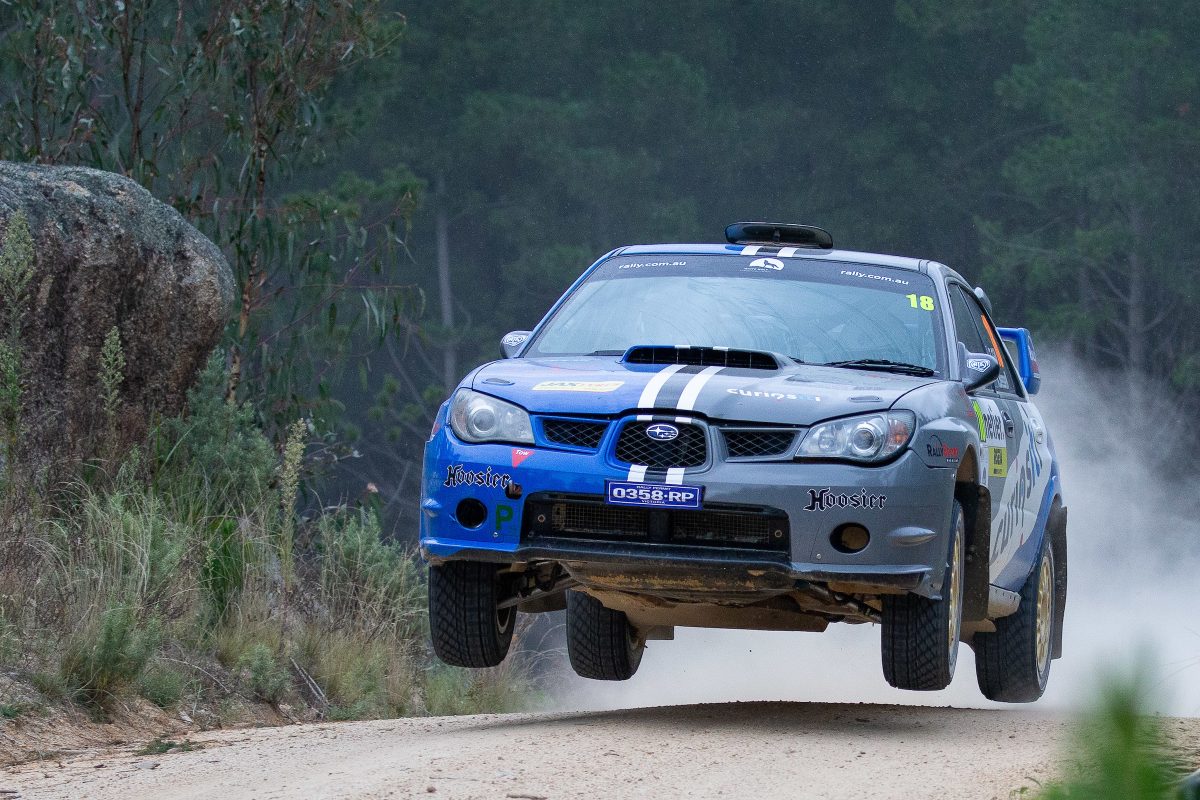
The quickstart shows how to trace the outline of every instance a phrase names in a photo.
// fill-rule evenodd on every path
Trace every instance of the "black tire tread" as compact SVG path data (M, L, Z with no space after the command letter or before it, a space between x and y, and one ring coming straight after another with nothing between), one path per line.
M977 682L981 691L988 699L999 702L1026 703L1035 701L1041 697L1045 689L1036 662L1036 623L1038 582L1041 562L1049 541L1047 537L1031 571L1020 591L1021 600L1017 612L996 620L996 632L975 634L973 646L975 654Z
M510 623L505 631L499 631L496 619L497 587L497 565L479 562L454 561L430 567L428 587L429 593L429 620L432 644L435 654L445 663L455 667L484 668L496 666L504 660L511 644L514 625Z
M597 680L625 681L635 674L640 664L644 645L630 646L632 631L625 613L607 608L598 600L582 592L567 591L567 639L569 660L574 671L582 677Z
M913 594L900 595L888 595L883 598L881 645L882 664L885 678L890 685L901 689L919 691L936 691L948 687L953 677L945 642L949 600L933 600ZM963 510L956 500L951 531L955 530L962 519ZM945 581L950 581L950 571L947 567ZM942 594L945 599L948 591L944 585ZM950 546L952 553L954 546L952 539ZM966 544L964 540L964 561Z

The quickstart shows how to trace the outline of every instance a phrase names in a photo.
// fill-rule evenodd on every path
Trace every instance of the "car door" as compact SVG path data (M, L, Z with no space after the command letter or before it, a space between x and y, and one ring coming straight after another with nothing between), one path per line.
M1032 532L1032 523L1028 516L1020 466L1037 453L1029 449L1033 441L1022 388L1013 366L981 305L967 287L955 282L948 286L956 334L969 352L986 353L995 357L1001 366L1000 374L993 383L974 392L972 398L987 470L986 477L992 505L990 579L994 583L1011 561L1017 550Z

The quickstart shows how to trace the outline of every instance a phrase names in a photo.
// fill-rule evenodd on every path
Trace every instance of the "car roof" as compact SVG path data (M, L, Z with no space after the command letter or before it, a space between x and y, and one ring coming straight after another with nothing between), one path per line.
M791 248L795 251L787 257L806 258L871 265L877 265L926 272L929 260L892 255L841 250L822 250L807 248ZM675 243L625 246L614 251L611 256L677 254L715 255L741 255L748 246L740 244L707 244ZM762 245L756 252L762 255L771 255L778 252L781 247Z

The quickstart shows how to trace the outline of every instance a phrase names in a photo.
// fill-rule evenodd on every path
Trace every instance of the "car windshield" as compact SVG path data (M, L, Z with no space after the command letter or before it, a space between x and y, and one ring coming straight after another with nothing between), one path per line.
M524 353L528 356L618 354L635 345L713 346L775 352L812 364L855 361L890 362L941 371L940 310L932 279L920 272L879 266L807 259L719 255L675 255L648 257L618 257L605 262L563 302Z

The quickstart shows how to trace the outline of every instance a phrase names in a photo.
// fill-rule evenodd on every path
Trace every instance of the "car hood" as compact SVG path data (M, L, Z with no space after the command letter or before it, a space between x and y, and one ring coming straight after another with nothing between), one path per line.
M580 357L518 358L493 362L478 369L471 379L471 388L517 403L532 413L567 415L613 415L653 410L670 413L691 413L719 420L805 425L835 417L887 409L904 394L939 379L869 371L795 364L776 369L629 364L611 356L586 356Z

